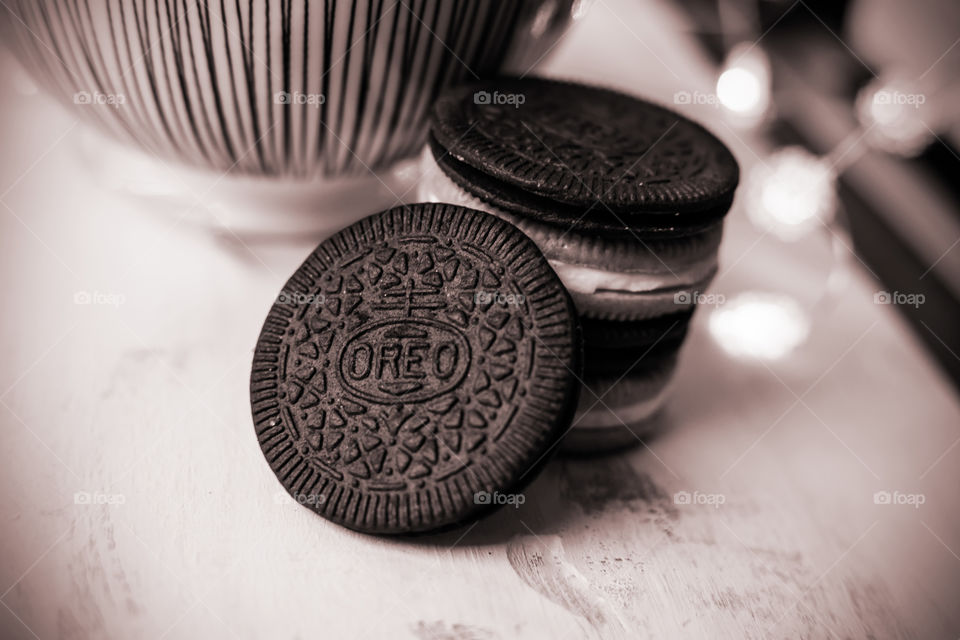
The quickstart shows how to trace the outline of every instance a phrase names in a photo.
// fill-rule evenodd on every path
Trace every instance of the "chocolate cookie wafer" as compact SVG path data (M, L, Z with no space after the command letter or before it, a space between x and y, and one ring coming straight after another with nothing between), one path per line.
M250 389L255 430L266 460L286 490L298 501L332 521L360 531L375 533L411 533L435 530L467 521L496 505L489 496L516 493L534 477L569 424L577 404L580 349L578 321L572 301L536 245L517 228L490 214L455 206L429 204L400 207L363 219L320 244L288 281L267 316L255 350Z

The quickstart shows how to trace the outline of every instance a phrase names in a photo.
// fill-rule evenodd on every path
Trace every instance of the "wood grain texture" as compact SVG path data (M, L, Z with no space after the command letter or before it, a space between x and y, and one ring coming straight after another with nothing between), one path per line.
M414 638L420 640L515 638L956 638L960 633L960 517L957 513L960 423L958 400L891 307L871 303L877 284L855 268L832 308L818 316L811 338L794 356L768 366L730 359L712 343L698 314L684 353L660 438L623 455L593 460L554 460L525 494L526 502L468 528L414 541L380 540L347 531L286 500L252 434L246 388L254 340L274 296L311 247L246 248L228 235L200 234L171 212L153 216L144 200L123 199L97 187L77 163L73 121L44 98L22 94L11 66L4 64L0 86L4 148L0 160L0 287L5 308L0 316L0 590L0 634L5 638ZM550 69L609 82L668 100L680 82L625 29L621 19L686 82L708 82L709 72L682 36L682 24L656 4L603 1L560 49ZM758 237L735 207L720 258L727 269L716 290L816 282L815 261L803 243L786 247ZM877 490L924 494L922 506L874 504ZM673 496L682 491L724 495L723 504L677 504ZM600 37L626 54L608 63L586 54ZM754 160L753 152L717 126L746 166ZM91 304L74 304L76 292L91 293ZM76 504L81 491L95 504Z

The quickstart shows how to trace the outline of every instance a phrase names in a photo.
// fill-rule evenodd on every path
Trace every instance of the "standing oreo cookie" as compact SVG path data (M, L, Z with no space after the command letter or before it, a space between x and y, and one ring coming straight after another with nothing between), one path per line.
M532 478L572 418L578 395L579 329L572 301L534 243L514 226L488 214L456 206L427 204L396 208L362 220L323 242L291 277L269 313L256 346L251 379L251 398L256 431L266 459L288 492L322 516L353 529L373 533L407 533L429 531L466 521L490 507L489 494L516 492Z
M634 443L646 432L644 424L662 405L698 292L705 290L716 273L723 218L730 207L738 180L738 165L726 146L704 128L677 113L623 93L580 84L533 78L505 78L447 91L435 106L419 195L422 200L448 202L486 210L518 226L537 243L569 291L584 321L585 390L568 442L581 452ZM591 443L592 434L604 434Z

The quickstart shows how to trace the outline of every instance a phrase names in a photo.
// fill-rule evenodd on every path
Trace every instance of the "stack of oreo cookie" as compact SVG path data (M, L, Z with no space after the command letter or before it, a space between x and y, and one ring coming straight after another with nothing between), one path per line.
M442 204L415 204L381 212L351 225L320 244L289 279L266 317L254 354L250 385L253 418L259 443L272 471L295 500L331 521L363 532L385 534L423 533L466 523L501 504L523 504L523 490L562 442L569 451L598 451L637 442L662 402L698 296L715 275L722 220L731 203L738 176L737 164L725 146L701 127L669 111L616 92L547 80L507 80L450 92L437 105L426 161L433 169L420 195Z
M663 402L697 299L715 275L723 218L731 206L739 171L735 159L723 143L699 125L667 109L615 91L578 84L531 78L497 80L449 91L436 103L429 144L424 154L425 175L419 199L465 205L492 213L518 226L536 242L571 295L581 317L584 352L583 389L573 424L563 444L568 451L592 452L636 443L654 425L653 417Z

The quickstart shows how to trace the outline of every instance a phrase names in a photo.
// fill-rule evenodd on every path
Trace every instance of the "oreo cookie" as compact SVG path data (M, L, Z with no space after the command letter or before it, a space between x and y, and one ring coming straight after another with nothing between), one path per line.
M592 350L645 350L653 349L662 344L674 346L684 339L693 314L692 309L656 317L648 321L630 323L583 318L581 326L585 348Z
M589 378L581 397L571 428L562 442L561 449L564 453L579 455L603 453L622 448L634 446L658 433L666 422L659 419L677 363L676 353L670 356L656 358L643 363L642 370L623 373L619 375Z
M600 320L589 318L581 318L584 350L587 355L584 364L584 380L588 382L611 377L640 376L652 369L660 367L660 361L675 357L687 334L692 311L685 311L661 316L645 321L623 322ZM583 400L589 400L588 393Z
M726 146L700 125L670 110L622 93L602 88L538 78L503 78L446 92L435 105L429 144L439 165L452 180L481 199L509 211L561 229L615 237L628 230L645 235L691 235L719 221L729 209L738 180L738 165ZM523 100L494 100L492 96L523 96Z
M571 421L578 397L581 361L578 319L571 299L534 243L517 228L486 213L450 205L423 204L397 208L366 218L322 242L291 277L268 314L256 347L249 389L258 440L271 468L291 496L327 519L361 532L389 534L417 533L445 528L477 517L492 506L491 495L516 493L531 480Z
M582 315L624 321L650 318L692 307L693 293L707 288L716 272L722 221L731 204L739 176L739 166L725 145L703 127L664 107L612 90L573 83L533 78L502 78L448 91L435 104L429 144L424 153L426 179L420 185L420 199L466 204L487 210L516 224L539 245L571 293Z
M565 449L596 450L624 443L624 434L632 442L663 403L697 298L717 273L723 219L730 207L739 178L739 166L725 145L703 127L670 110L620 92L581 84L534 78L500 78L446 92L435 105L430 138L422 160L424 177L419 191L420 199L462 204L490 212L518 226L536 242L569 291L582 318L584 330L584 393ZM594 402L596 387L611 395L613 403Z

